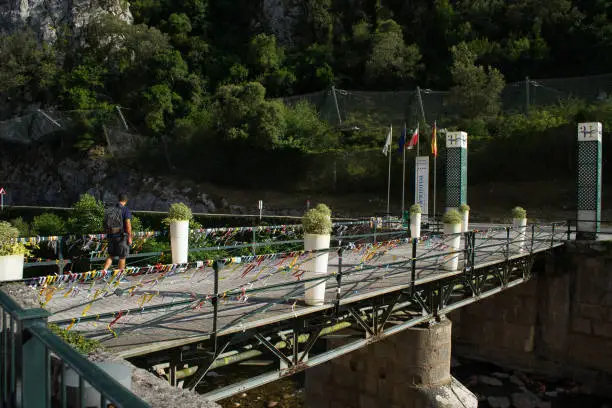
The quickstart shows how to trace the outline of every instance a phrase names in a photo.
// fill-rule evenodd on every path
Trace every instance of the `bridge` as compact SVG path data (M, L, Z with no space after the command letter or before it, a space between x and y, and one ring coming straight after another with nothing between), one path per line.
M507 225L474 224L469 232L461 233L461 249L449 250L449 241L455 237L435 230L426 231L419 239L410 239L408 230L392 224L382 225L374 233L369 231L371 222L336 224L329 259L329 275L305 278L302 266L321 251L296 250L256 255L251 254L183 264L131 266L124 271L93 271L76 274L70 273L26 279L32 300L38 302L50 313L49 322L98 340L108 349L145 367L155 368L173 383L195 388L211 369L249 360L265 354L277 358L276 369L219 389L198 390L211 400L218 400L325 362L412 327L440 320L447 313L530 280L534 262L576 236L568 222L527 225L524 231ZM326 302L319 306L307 306L302 302L305 289L326 282ZM352 341L335 347L320 347L330 336L343 334ZM302 244L299 239L275 241L274 246ZM459 257L458 269L447 271L449 259ZM240 243L224 247L240 250L249 245Z
M445 235L434 222L418 239L410 236L408 228L391 222L372 221L335 224L331 248L306 252L297 226L262 227L273 237L256 243L254 227L239 228L239 233L253 233L253 241L232 240L234 228L191 231L196 241L210 244L193 250L202 260L187 263L147 265L145 256L141 263L120 270L73 273L60 270L58 274L26 279L17 283L19 299L10 299L6 294L15 294L15 283L1 286L0 301L6 315L40 340L34 352L43 355L60 348L44 331L46 321L97 340L114 353L154 371L172 384L197 390L210 400L216 401L306 369L342 359L344 355L399 337L414 345L419 354L377 349L389 358L402 360L397 369L410 376L411 383L402 380L401 399L405 388L438 388L456 384L450 380L450 325L445 315L531 280L535 265L574 239L596 239L601 230L601 123L579 124L578 208L576 225L569 222L532 223L523 228L497 224L472 224L470 231ZM447 138L447 206L452 208L466 203L467 135L460 131L459 138ZM201 382L211 370L261 357L275 358L273 369L218 388L207 387ZM67 352L63 355L87 381L93 381L102 393L101 406L107 401L129 407L129 392L116 399L108 393L113 381L101 373L102 384L89 374L81 360ZM305 265L323 253L328 253L328 274L308 275ZM314 307L303 303L305 290L325 284L325 302ZM15 364L4 358L3 387L18 388L19 382L5 373L18 371ZM90 236L85 246L100 249L104 236ZM21 347L21 339L12 335L1 346L5 354L9 345ZM14 300L39 305L44 309L18 310ZM351 371L359 371L359 363L347 370L341 369L340 377ZM364 399L359 406L377 406L375 401ZM26 396L23 384L19 395ZM20 348L18 358L26 358Z

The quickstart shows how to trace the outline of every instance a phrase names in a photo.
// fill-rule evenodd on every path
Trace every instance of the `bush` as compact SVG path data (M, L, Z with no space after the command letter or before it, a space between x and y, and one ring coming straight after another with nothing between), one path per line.
M423 213L422 212L421 206L418 204L414 204L410 207L409 212L410 210L410 215L419 214Z
M450 209L444 214L443 219L443 223L446 224L461 224L462 222L462 217L458 211L453 209Z
M194 218L191 210L188 206L183 203L175 203L170 206L168 213L168 216L163 220L164 224L168 225L172 222L181 221L190 221Z
M39 216L34 217L32 224L32 233L41 236L55 236L62 235L66 233L66 224L64 220L56 214L50 213L44 213Z
M460 213L470 212L470 206L466 204L462 204L459 208Z
M15 239L19 237L19 230L11 225L10 223L4 221L0 221L0 256L13 255L28 255L29 253L28 249L23 244L15 242L11 242Z
M322 203L320 203L316 205L315 210L320 212L331 218L331 209L326 205Z
M142 223L139 217L135 216L132 216L131 221L132 232L137 232L144 231Z
M12 226L18 229L20 238L21 237L28 237L32 235L31 229L29 224L26 220L25 222L22 217L17 217L19 218L12 219L10 222Z
M53 324L49 324L49 329L56 335L61 338L64 342L68 344L74 349L82 354L87 354L93 351L95 351L101 348L100 342L86 338L77 332L69 331L59 327L59 326Z
M518 207L518 206L512 209L512 218L515 219L523 219L527 218L526 215L526 210L521 207Z
M320 204L313 208L308 210L302 218L302 222L305 233L312 234L325 235L330 234L332 230L331 211L325 204Z
M80 198L74 205L68 223L71 232L78 234L94 234L103 232L104 206L102 202L98 201L90 194L83 194Z

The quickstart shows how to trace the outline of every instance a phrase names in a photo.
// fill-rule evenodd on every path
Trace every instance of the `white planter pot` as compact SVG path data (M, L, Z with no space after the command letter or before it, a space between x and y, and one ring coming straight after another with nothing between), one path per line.
M303 268L305 272L304 279L309 279L317 277L326 277L328 269L328 262L329 252L320 252L315 254L313 258L305 262ZM326 281L318 283L310 281L304 283L305 287L305 303L308 305L322 305L325 300L325 295ZM330 248L330 235L304 234L304 248L306 251L326 249Z
M461 232L465 233L468 232L469 224L469 211L467 211L462 213L462 218L463 216L461 227L462 225L462 229Z
M450 235L450 237L445 237L445 243L449 246L449 254L445 256L443 264L443 269L447 271L456 271L458 268L459 256L459 252L451 254L451 252L455 252L459 250L461 242L461 234L462 224L444 224L444 228L443 230L445 235Z
M132 368L126 365L118 363L98 363L97 361L96 365L107 373L127 389L131 391L132 379ZM100 393L92 387L89 383L85 383L84 390L84 406L88 408L107 408L100 405ZM66 371L65 378L66 386L77 388L79 384L79 375L73 370L69 368Z
M170 224L170 235L172 258L172 263L175 264L188 263L189 235L189 221L175 221Z
M8 255L4 256L0 256L0 281L11 281L20 280L23 278L24 256L22 255Z
M523 251L526 238L526 230L527 218L514 218L513 221L514 237L513 241L510 245L510 250L515 252L519 252Z
M416 213L418 214L411 214L410 219L410 226L411 238L420 238L421 224L421 213Z

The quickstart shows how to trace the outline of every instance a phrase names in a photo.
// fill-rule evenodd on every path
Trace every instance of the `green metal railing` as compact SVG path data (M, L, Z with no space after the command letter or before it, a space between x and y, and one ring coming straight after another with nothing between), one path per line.
M125 388L102 369L88 360L51 332L47 325L48 312L43 309L24 309L6 294L0 290L1 327L0 342L0 408L35 408L66 407L85 408L84 399L87 384L100 394L99 407L145 408L150 406ZM71 387L67 380L68 373L77 379L75 386Z

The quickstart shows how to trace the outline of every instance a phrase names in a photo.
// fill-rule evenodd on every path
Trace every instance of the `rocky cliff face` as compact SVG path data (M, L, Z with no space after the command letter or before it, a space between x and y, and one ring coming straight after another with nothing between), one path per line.
M262 12L266 25L276 36L279 44L286 45L292 45L295 31L296 25L303 11L302 9L304 0L263 0L262 5Z
M129 23L133 21L127 0L0 0L0 33L11 32L24 27L31 27L44 41L54 41L57 36L57 30L64 25L74 28L77 32L93 18L98 15L105 13L109 13Z
M94 154L82 158L68 157L60 150L53 150L47 146L33 146L25 149L20 145L0 151L0 187L6 188L5 205L71 206L82 194L87 192L104 201L114 202L118 193L125 190L130 197L130 205L132 209L166 211L170 203L183 202L190 206L194 212L205 213L221 209L234 212L241 212L242 208L231 206L222 200L214 200L192 183L179 183L175 180L147 175L135 169L125 167L115 161L98 157Z

